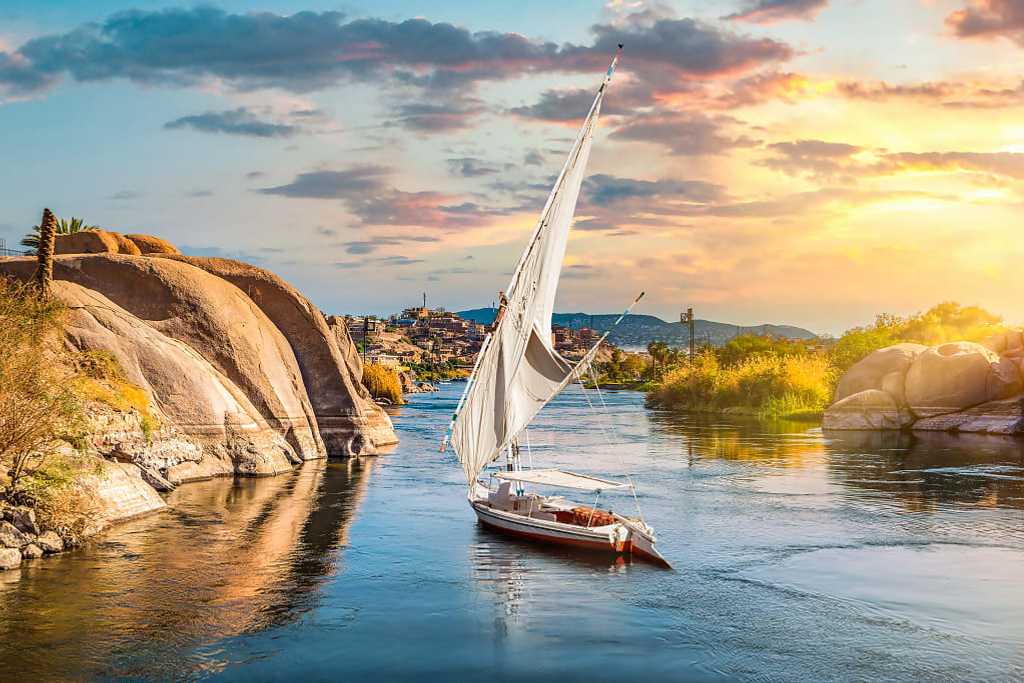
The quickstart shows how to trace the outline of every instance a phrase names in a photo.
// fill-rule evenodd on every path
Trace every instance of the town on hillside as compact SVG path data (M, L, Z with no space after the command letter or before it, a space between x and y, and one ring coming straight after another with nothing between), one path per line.
M405 309L399 314L392 314L386 319L371 315L360 316L348 315L340 317L363 357L364 363L396 368L406 367L435 368L445 367L467 371L471 369L487 334L494 327L466 319L442 307L430 309L426 306L424 296L424 305ZM579 359L600 339L600 333L587 327L575 329L555 324L552 328L552 341L556 350L566 358Z

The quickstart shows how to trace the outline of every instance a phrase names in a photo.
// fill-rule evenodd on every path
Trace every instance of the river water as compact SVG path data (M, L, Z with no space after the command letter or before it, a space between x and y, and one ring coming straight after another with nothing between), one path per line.
M505 539L477 526L466 503L461 471L450 454L441 459L436 446L462 386L456 383L436 394L416 395L394 417L402 444L389 456L307 465L290 477L188 484L169 496L170 510L121 525L77 551L0 574L0 680L98 679L351 680L493 680L1007 681L1024 679L1024 440L968 436L826 435L799 423L770 425L651 412L634 393L605 394L609 410L603 415L587 409L594 395L572 387L543 412L529 433L534 461L605 475L633 472L646 518L659 531L659 547L676 570L555 551ZM601 503L632 513L631 497L606 493Z

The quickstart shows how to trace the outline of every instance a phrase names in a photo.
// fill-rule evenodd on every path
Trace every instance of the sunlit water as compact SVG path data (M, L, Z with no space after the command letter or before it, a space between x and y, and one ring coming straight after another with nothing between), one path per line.
M944 436L926 439L881 435L826 436L802 424L765 425L651 413L636 393L609 394L606 419L588 410L583 392L573 388L551 405L529 431L533 460L603 475L634 473L644 511L675 571L549 550L505 539L478 527L466 502L461 471L451 455L440 458L436 445L462 385L448 385L438 394L416 396L394 416L402 444L389 456L307 466L292 476L235 482L219 480L185 486L170 496L171 510L119 526L83 549L0 575L0 680L111 678L267 680L661 680L1018 680L1024 677L1024 441ZM601 503L631 514L631 497L606 493Z

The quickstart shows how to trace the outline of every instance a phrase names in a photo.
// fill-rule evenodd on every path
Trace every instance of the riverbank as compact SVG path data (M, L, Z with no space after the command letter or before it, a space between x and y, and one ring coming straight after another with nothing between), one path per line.
M0 655L5 676L18 680L214 678L227 681L352 678L413 679L428 671L435 678L490 682L528 677L564 680L629 679L639 662L656 679L714 681L817 680L837 681L1006 680L1024 675L1024 640L1005 625L1024 621L1018 568L1024 564L1024 459L1019 439L938 435L928 440L898 433L825 435L797 424L683 415L645 408L640 393L608 392L609 414L594 415L579 387L570 387L539 415L529 431L535 464L614 477L631 472L645 513L677 572L541 548L481 530L466 502L464 474L452 454L425 464L424 454L434 453L463 387L453 383L432 394L414 394L393 416L400 443L389 457L308 462L293 473L270 478L223 478L181 486L166 497L170 510L115 526L78 549L0 576ZM633 508L630 494L608 491L601 501L628 514ZM546 657L533 657L543 641Z
M0 337L3 382L0 419L19 440L6 440L0 453L0 496L12 507L34 509L42 526L58 534L71 547L113 523L163 506L157 491L169 492L182 483L217 476L270 476L289 472L303 461L381 453L397 441L389 418L360 384L361 362L344 326L329 326L321 312L293 287L266 270L228 259L185 257L163 240L94 230L56 237L51 230L44 256L0 258L0 312L6 323ZM13 534L1 544L31 560L37 552L25 538Z

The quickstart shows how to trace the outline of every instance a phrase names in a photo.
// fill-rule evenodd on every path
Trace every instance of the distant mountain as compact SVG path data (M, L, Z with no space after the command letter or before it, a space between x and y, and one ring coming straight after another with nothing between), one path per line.
M631 315L625 318L609 337L610 341L623 348L632 349L645 348L650 341L661 341L675 347L688 345L688 326L678 322L668 322L651 315ZM768 324L753 326L740 326L706 320L696 319L695 324L695 337L698 344L707 341L716 346L722 345L739 334L769 335L797 339L809 339L817 336L811 331L794 326ZM574 328L589 327L601 331L608 330L619 315L617 314L556 313L553 317L554 324ZM496 315L496 308L480 308L457 312L462 318L489 325Z

